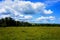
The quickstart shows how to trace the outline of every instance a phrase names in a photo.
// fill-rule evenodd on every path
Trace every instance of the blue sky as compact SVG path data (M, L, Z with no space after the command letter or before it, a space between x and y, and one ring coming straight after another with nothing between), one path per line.
M18 19L18 21L22 21L26 22L27 20L27 22L38 23L56 23L60 24L60 0L13 0L15 1L9 0L0 0L0 19L3 18L7 17L11 17L17 21Z

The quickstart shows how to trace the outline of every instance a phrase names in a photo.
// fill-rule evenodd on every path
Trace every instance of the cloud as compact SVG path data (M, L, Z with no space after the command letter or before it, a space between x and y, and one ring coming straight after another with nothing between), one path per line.
M15 16L11 18L15 19L17 22L17 20L20 21L27 21L32 19L34 17L31 15L21 15L19 16Z
M6 10L3 8L1 8L0 11L0 13L6 13Z
M46 16L42 16L38 18L37 17L36 21L40 21L43 20L41 21L46 20L54 20L56 18L54 16L44 17Z
M9 15L2 15L1 14L0 19L3 18L8 17L12 17Z
M5 0L5 2L3 2L0 6L4 6L5 9L9 9L10 11L15 13L15 15L19 15L20 13L23 14L28 14L39 13L43 13L44 10L46 10L46 7L44 3L38 2L34 3L29 1L22 1L14 2L16 1L13 2L9 0L7 0L9 1ZM47 10L47 12L51 12L52 14L51 10ZM45 14L47 14L46 12Z
M26 19L29 19L34 18L30 15L28 15L23 17Z
M45 3L50 6L56 3L60 2L60 0L46 0Z
M52 14L54 12L50 10L44 10L43 12L46 14Z
M17 20L24 20L25 21L25 20L31 20L33 18L33 15L32 14L46 14L47 15L47 14L52 14L54 12L51 10L49 8L47 11L45 3L42 3L42 2L36 2L35 3L30 1L14 0L14 1L11 1L11 0L5 0L6 1L0 2L0 14L3 15L2 17L4 17L5 14L8 13L8 15L6 16L5 17L9 17L8 15L10 15L10 17L11 17ZM45 19L49 19L49 17L40 17L40 18L38 18L38 20L42 20L43 19L45 20ZM51 19L53 19L52 17L50 17ZM4 14L2 14L4 12ZM5 12L7 12L5 13Z

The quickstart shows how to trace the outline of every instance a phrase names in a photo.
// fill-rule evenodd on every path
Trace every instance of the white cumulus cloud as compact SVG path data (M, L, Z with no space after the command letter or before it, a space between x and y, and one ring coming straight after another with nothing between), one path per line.
M1 8L0 11L0 13L6 13L6 10L3 8Z
M30 1L26 1L18 0L10 1L12 0L6 0L2 2L0 2L0 13L3 15L2 17L5 15L3 14L2 13L4 12L6 14L5 12L10 12L8 13L10 16L11 17L16 19L17 17L17 21L19 19L24 19L22 20L26 19L30 19L33 18L33 15L30 14L39 14L37 13L44 14L52 14L53 12L53 11L49 9L47 11L45 4L41 2L35 2L35 3ZM38 20L47 19L51 18L49 19L53 20L53 17L40 17L39 19L38 17ZM7 16L8 18L9 16L7 14ZM2 8L2 9L1 10L1 8ZM10 13L11 14L9 14L9 13ZM6 17L6 16L5 16L5 17Z
M28 15L23 17L26 19L29 19L34 18L30 15Z
M8 17L12 17L9 15L2 15L1 14L0 19L3 18Z
M46 14L50 14L54 12L50 10L44 10L43 12Z
M56 3L60 2L60 0L46 0L45 3L50 6L55 4Z
M50 16L46 17L44 16L42 16L40 17L35 20L39 21L43 20L41 21L46 20L54 20L56 18L54 16Z
M29 14L34 13L43 13L44 10L46 10L46 7L44 3L38 2L34 3L29 1L19 1L17 0L18 2L13 1L13 2L9 0L7 0L9 1L5 0L5 2L2 2L0 6L4 6L4 8L8 9L14 12L14 11L18 13L16 14L23 13ZM50 10L48 10L44 13L47 14L47 12L50 13L48 12L52 13L52 11Z

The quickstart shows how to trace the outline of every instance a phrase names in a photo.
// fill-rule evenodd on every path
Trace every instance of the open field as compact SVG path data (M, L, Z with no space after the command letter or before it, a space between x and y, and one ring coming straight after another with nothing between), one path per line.
M0 40L60 40L60 27L1 27L0 30Z

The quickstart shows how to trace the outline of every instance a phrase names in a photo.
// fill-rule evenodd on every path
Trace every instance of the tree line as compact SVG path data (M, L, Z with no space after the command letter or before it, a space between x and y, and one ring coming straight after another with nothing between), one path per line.
M15 26L13 27L17 26L16 27L21 26L25 27L23 26L29 26L27 27L32 26L60 26L60 24L42 24L32 23L19 21L15 21L14 19L10 17L8 17L0 19L0 27L11 27Z

